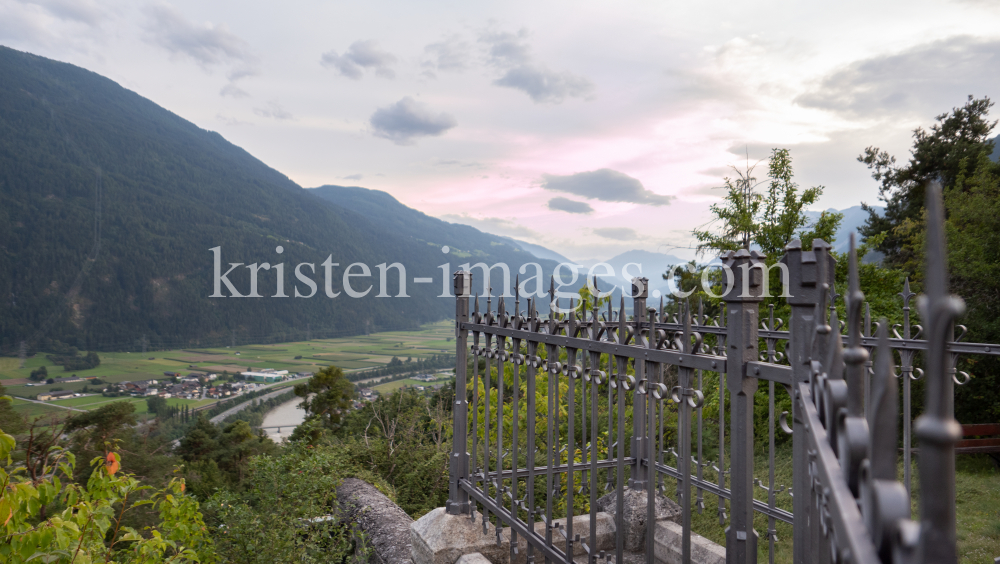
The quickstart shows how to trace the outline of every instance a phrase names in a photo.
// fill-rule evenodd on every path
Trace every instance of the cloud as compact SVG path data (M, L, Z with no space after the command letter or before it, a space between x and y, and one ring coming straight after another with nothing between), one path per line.
M363 175L359 173L355 173L357 174L346 175L348 176L344 176L341 178L348 180L353 180L358 181L362 179Z
M494 85L512 88L521 90L528 94L536 103L559 103L568 97L587 97L594 89L593 85L587 78L567 72L557 72L529 65L522 65L510 69L500 78L494 81Z
M217 113L216 119L226 124L231 126L246 125L253 125L248 122L242 121L235 118L230 117L226 116L221 113Z
M853 62L821 79L811 90L798 96L794 101L799 105L827 110L852 117L875 117L905 113L921 115L940 111L941 108L961 104L968 94L983 94L1000 87L1000 39L987 40L966 36L956 36L933 42L922 44L895 54L882 55Z
M486 232L499 235L503 235L515 237L525 237L530 238L539 236L539 234L531 229L519 224L512 218L484 217L474 217L464 213L462 214L448 214L440 216L442 220L471 226Z
M608 227L604 228L595 228L592 230L594 234L606 238L619 241L630 241L638 239L639 237L636 231L630 228L625 228Z
M104 14L102 12L93 0L20 0L24 4L32 4L42 7L55 17L63 20L74 21L86 24L93 27L98 27Z
M342 55L338 55L336 51L332 50L321 55L320 63L325 67L337 70L341 75L356 80L362 78L364 69L373 69L376 75L386 78L395 78L395 73L390 67L398 60L395 56L379 48L376 40L360 40L351 44L346 52Z
M267 118L271 118L279 120L292 120L294 116L285 110L275 101L270 101L262 108L254 107L253 112L259 116Z
M244 98L250 96L247 92L240 88L234 83L230 82L223 87L220 91L220 95L225 97L227 96L235 98Z
M502 67L525 64L530 61L530 48L526 41L529 35L528 31L523 28L516 33L504 32L493 30L486 30L480 34L479 41L487 46L487 55L491 64Z
M529 34L525 29L512 33L489 29L480 33L479 42L485 46L487 62L504 74L492 82L497 86L511 88L523 91L536 103L560 103L567 98L589 98L595 86L586 78L567 71L554 71L533 61L527 41Z
M258 62L255 56L250 52L248 44L242 39L228 31L224 24L197 24L188 20L173 8L164 4L148 6L144 9L147 19L144 27L148 33L146 37L148 41L165 49L175 56L187 56L206 69L214 66L225 65L234 66L228 74L229 84L220 91L220 95L240 97L248 94L236 86L237 80L258 74Z
M435 113L426 106L407 96L392 105L377 109L370 118L370 123L374 131L374 135L391 140L399 145L408 145L413 143L415 138L426 136L438 136L457 125L455 118L445 113Z
M620 172L605 168L588 172L583 172L570 175L558 175L544 174L542 185L544 189L569 193L593 199L611 202L625 202L660 206L669 204L674 197L655 193L646 189L639 180Z
M425 69L424 75L432 78L436 77L433 71L461 72L467 69L470 49L469 44L457 35L452 35L438 42L426 45L424 49L425 57L421 64Z
M551 199L550 199L547 205L550 210L559 211L563 211L576 214L588 214L594 211L592 207L585 202L579 202L563 197L556 197Z

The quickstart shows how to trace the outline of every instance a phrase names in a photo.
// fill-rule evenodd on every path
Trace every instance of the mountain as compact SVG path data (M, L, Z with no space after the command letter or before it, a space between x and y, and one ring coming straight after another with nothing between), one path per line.
M484 263L489 266L504 264L508 267L511 294L518 275L522 281L537 275L535 268L523 266L534 262L540 266L544 283L541 289L545 292L549 286L549 279L559 262L545 257L538 257L524 247L545 248L483 232L466 225L450 223L427 215L404 205L386 192L358 187L326 185L306 191L321 199L356 213L377 224L387 233L406 238L435 251L439 262L450 262L452 272L465 263L472 267L474 293L485 293L482 285L483 271L473 265ZM491 270L491 284L498 294L503 275L501 268ZM566 285L565 292L574 291L582 285L582 280ZM548 312L547 299L541 299L537 305L540 312ZM527 282L526 287L529 292L536 293L539 287L533 282ZM447 256L441 252L443 246L448 246ZM526 303L521 303L522 309L526 308ZM513 307L513 300L507 305ZM568 270L564 275L568 278Z
M834 251L842 253L846 253L849 249L849 241L850 233L857 232L860 227L864 225L869 216L868 212L864 211L860 205L840 210L828 209L828 212L842 213L844 217L835 235L834 241L830 241ZM814 221L819 218L821 212L815 211L807 211L806 213L810 220ZM884 207L880 206L873 206L880 214L884 212Z
M11 353L25 340L30 348L49 347L54 339L85 350L136 349L142 341L155 348L289 340L385 328L404 328L454 315L454 300L435 297L443 291L441 243L413 236L420 229L395 224L388 230L385 215L372 218L307 191L218 134L204 130L106 78L80 68L0 46L0 250L0 351ZM400 262L406 266L409 298L379 298L378 264ZM240 262L228 277L239 295L251 293L250 264L258 270L258 297L214 297L215 248L219 246L221 273ZM355 261L368 265L373 277L351 279L356 290L375 285L365 298L347 298L340 273ZM331 289L342 295L325 297L323 261L333 260ZM310 300L295 297L296 289L309 296L311 288L296 279L295 270L303 262L300 273L319 288ZM387 294L397 295L396 269L388 269ZM475 229L465 227L456 241L477 240ZM434 284L416 284L410 277L433 277ZM231 296L227 286L220 283L220 296ZM283 297L279 297L279 272L283 272ZM497 241L512 253L528 254Z
M532 254L538 258L555 261L557 263L572 263L573 261L558 253L542 246L522 241L508 237L502 236L500 237L515 244L520 248Z
M1000 162L1000 135L999 135L993 139L994 145L994 150L991 155L991 158L995 161Z

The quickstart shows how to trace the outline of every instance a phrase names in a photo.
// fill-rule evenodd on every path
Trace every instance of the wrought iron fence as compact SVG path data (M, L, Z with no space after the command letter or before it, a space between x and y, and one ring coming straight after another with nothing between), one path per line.
M570 563L579 544L589 559L623 562L624 540L619 533L614 551L598 550L596 513L601 495L614 493L617 532L622 531L625 488L646 492L646 560L653 562L654 498L673 478L681 515L683 562L689 562L692 512L704 510L704 493L715 495L720 526L725 523L728 562L756 563L758 535L753 527L754 513L766 515L769 561L774 562L778 520L793 525L793 562L957 562L955 543L954 444L962 435L953 415L953 386L968 383L970 376L956 369L959 354L1000 355L1000 345L964 343L953 333L960 300L946 295L940 187L928 187L928 261L921 315L924 326L911 323L909 282L902 288L902 324L873 323L858 284L857 261L852 239L846 325L840 322L835 308L834 261L828 244L817 240L807 252L797 240L786 246L790 315L787 332L771 308L765 321L759 320L764 256L741 249L724 257L733 275L719 316L712 318L685 305L678 313L647 306L647 279L633 279L632 318L626 317L624 297L617 311L592 309L579 320L572 300L567 314L557 314L554 286L549 288L550 314L543 320L531 298L523 311L519 295L509 313L505 301L487 297L485 313L471 294L471 273L456 272L456 398L448 512L481 520L484 533L501 538L503 527L510 527L511 562L518 555L518 538L526 540L526 561ZM915 427L921 447L921 524L910 521L911 381L925 378L926 406ZM760 379L768 382L768 485L754 478L754 398ZM793 484L775 483L776 430L792 435ZM898 379L902 382L904 482L896 483ZM706 394L718 403L718 443L709 446L705 410ZM787 411L776 415L776 383L792 397L791 427ZM573 517L579 511L590 515L588 530L575 532ZM779 507L779 496L790 496L793 512ZM923 351L924 369L914 366L914 354ZM754 498L755 485L767 494L764 500Z

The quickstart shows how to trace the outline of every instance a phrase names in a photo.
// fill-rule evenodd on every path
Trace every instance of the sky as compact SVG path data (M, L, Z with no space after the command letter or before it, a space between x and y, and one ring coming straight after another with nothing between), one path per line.
M306 188L335 183L378 189L427 214L548 247L575 260L602 259L634 248L694 259L692 229L705 227L731 167L757 163L757 177L766 177L766 159L773 147L789 148L799 185L826 187L816 210L877 202L877 185L856 157L870 145L907 159L913 129L964 103L967 95L1000 97L1000 2L989 0L820 3L784 0L729 2L596 2L312 1L266 2L252 1L0 0L0 44L87 68L113 80L203 128L217 132Z

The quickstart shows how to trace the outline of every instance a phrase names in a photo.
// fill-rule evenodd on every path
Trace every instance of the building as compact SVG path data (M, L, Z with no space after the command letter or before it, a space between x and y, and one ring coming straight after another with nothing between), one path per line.
M72 391L58 391L54 392L43 392L37 395L37 399L41 401L47 401L52 400L63 399L76 396L81 394L76 393Z
M245 378L260 382L270 383L283 381L288 373L288 370L276 371L269 369L264 369L260 371L252 371L242 372L241 375Z

